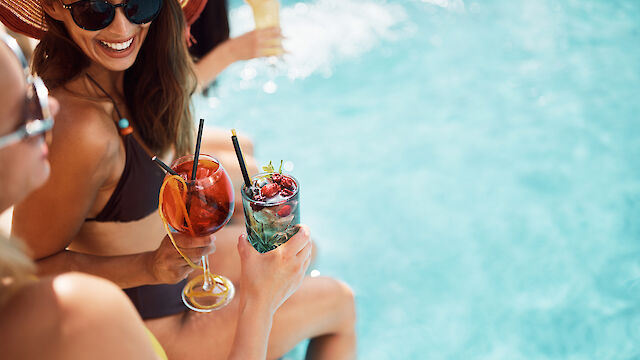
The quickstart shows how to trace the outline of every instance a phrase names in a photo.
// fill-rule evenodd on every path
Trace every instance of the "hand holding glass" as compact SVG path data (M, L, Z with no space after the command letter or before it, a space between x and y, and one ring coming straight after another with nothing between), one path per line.
M233 284L223 276L211 274L207 255L202 257L202 267L197 265L182 252L173 239L169 226L179 232L198 237L211 235L223 227L230 219L233 213L234 203L234 192L229 176L220 163L213 157L200 153L195 180L189 180L193 165L194 155L185 156L176 160L171 167L179 175L167 175L162 186L160 194L160 213L175 248L184 258L190 266L203 270L203 274L190 280L183 290L182 299L186 306L195 311L206 312L222 308L228 304L234 296L235 290Z

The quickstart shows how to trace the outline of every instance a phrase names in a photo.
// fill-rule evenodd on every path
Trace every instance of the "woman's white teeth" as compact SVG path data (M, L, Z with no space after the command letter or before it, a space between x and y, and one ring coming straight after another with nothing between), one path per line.
M121 51L126 49L129 48L133 41L133 37L131 39L125 42L119 43L114 43L106 42L101 40L100 43L104 46L114 50Z

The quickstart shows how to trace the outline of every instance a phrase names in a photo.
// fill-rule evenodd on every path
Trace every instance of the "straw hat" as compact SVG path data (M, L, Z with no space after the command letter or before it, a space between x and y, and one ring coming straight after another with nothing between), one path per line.
M40 0L0 0L0 19L9 29L36 39L40 39L46 30L46 25L44 21L44 13L41 5ZM192 24L198 18L206 4L207 0L173 0L180 2L188 24Z

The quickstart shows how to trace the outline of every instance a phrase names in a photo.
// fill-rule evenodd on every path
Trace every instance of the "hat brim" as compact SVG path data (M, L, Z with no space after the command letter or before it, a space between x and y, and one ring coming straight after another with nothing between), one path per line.
M6 27L15 32L20 33L32 38L41 39L47 29L44 19L44 12L40 0L0 0L0 20ZM187 24L190 25L194 23L202 12L208 0L164 0L167 1L179 1L184 13Z

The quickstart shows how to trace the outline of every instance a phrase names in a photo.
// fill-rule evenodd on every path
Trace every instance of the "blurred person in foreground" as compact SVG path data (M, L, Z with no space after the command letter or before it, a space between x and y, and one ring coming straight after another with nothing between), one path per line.
M22 243L17 240L9 240L0 233L0 347L4 359L20 359L166 359L164 353L148 330L130 302L118 287L103 279L85 274L73 273L37 278L35 265L25 252ZM47 158L47 147L44 137L53 125L53 116L58 112L58 104L53 98L49 98L43 83L37 79L26 80L20 61L23 57L14 39L0 32L0 88L13 90L0 92L0 170L0 213L21 200L47 180L50 170Z

